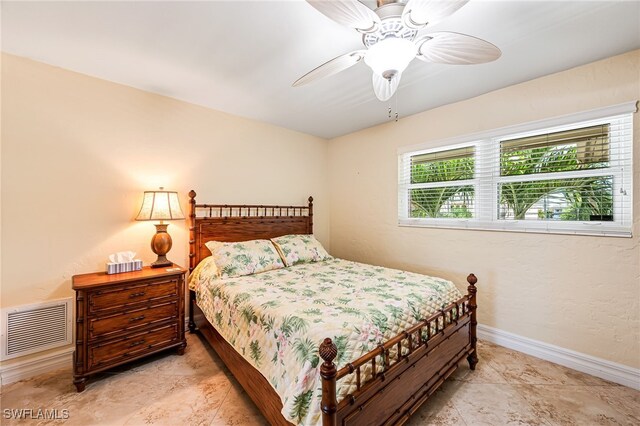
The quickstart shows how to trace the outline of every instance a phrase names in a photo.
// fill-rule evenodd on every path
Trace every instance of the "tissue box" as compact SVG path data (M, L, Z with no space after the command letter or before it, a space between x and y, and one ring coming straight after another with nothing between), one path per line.
M136 271L141 270L143 265L141 260L132 260L134 261L117 263L111 262L106 263L106 274L112 274L128 272Z

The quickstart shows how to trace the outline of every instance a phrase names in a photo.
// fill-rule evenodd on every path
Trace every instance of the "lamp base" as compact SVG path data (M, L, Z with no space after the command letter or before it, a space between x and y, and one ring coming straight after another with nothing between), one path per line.
M171 248L172 244L172 240L170 236L167 232L167 228L168 224L156 224L156 234L152 237L151 246L152 250L157 256L157 260L151 264L152 268L164 267L173 265L173 263L166 258L166 254Z
M173 262L167 259L166 256L158 256L156 261L155 261L149 265L153 268L165 267L172 266Z

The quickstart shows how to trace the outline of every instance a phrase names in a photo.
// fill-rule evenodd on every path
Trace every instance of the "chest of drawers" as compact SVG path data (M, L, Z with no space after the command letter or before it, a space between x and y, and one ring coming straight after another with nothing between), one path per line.
M170 348L176 348L179 355L183 354L186 346L184 332L185 322L184 317L185 269L175 265L167 268L144 268L140 271L109 275L102 273L94 273L73 276L72 286L76 293L76 348L73 361L74 371L74 383L79 392L84 390L87 379L91 375Z

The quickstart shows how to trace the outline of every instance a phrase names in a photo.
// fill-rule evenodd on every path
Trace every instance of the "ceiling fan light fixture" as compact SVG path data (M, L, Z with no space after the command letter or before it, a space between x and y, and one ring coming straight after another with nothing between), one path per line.
M292 84L294 88L345 70L363 60L372 70L372 83L377 98L382 101L387 101L397 91L402 74L414 58L430 63L451 64L476 64L490 62L500 58L501 52L497 47L490 43L472 36L450 32L438 32L419 35L419 30L427 25L431 25L448 17L466 4L470 0L378 0L378 7L375 12L358 0L305 0L327 17L338 23L351 27L362 33L362 41L366 50L359 50L338 56L309 72Z
M416 56L416 46L412 41L402 38L390 37L379 42L369 48L364 59L365 63L377 74L387 79L391 79L396 75L402 73Z

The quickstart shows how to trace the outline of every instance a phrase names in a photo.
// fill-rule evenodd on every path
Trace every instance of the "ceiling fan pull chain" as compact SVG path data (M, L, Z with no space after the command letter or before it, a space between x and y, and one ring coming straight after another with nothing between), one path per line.
M396 109L395 118L395 122L398 122L399 118L398 107L398 98L399 96L398 91L397 89L395 93Z
M393 111L392 107L388 107L388 117L389 119L394 118L395 122L398 122L399 118L398 107L398 103L397 94L398 93L394 94L396 102L395 111L395 113L393 113Z

